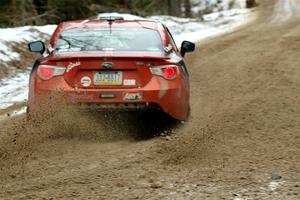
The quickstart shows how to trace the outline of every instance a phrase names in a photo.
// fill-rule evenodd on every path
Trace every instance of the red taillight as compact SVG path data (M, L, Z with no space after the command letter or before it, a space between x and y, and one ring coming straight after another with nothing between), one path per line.
M165 78L170 79L171 79L175 78L177 74L176 69L176 67L169 67L161 69L163 70L163 75L164 73Z
M38 69L38 75L40 78L40 79L44 80L48 80L56 76L59 76L64 74L66 69L65 67L54 66L46 65L40 65Z
M49 67L43 67L45 68L41 68L40 71L40 75L42 79L47 80L52 78L54 74L54 69Z
M173 80L177 77L178 73L178 66L176 65L166 65L164 66L159 66L151 67L150 69L152 74L155 75L160 76L168 80Z

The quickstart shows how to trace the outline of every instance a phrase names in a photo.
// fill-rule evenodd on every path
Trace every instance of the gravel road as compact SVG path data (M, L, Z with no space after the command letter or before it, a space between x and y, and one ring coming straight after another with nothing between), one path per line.
M99 114L75 114L65 113L60 123L52 124L51 117L41 122L31 121L22 116L1 122L0 139L0 199L236 199L300 199L300 41L300 17L293 7L300 6L300 0L261 0L257 9L258 19L231 33L199 43L195 53L187 56L191 79L191 118L185 124L172 124L164 122L164 118L154 120L150 117L140 116L122 116L106 117ZM280 16L287 16L275 21L273 16ZM161 136L145 137L157 134ZM156 124L162 124L158 129Z

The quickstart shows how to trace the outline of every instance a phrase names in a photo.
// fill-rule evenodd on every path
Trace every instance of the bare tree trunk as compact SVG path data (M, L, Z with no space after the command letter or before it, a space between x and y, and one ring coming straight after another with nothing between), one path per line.
M38 24L40 21L40 19L34 17L37 16L37 12L34 5L32 0L11 0L9 9L11 14L10 13L11 20L11 24L14 26L23 26L29 24Z
M186 0L184 1L185 13L185 17L191 17L192 16L191 9L191 4L190 0Z
M11 3L11 7L10 7L12 15L12 19L11 22L13 26L17 26L19 25L18 23L19 21L17 17L16 13L19 13L20 14L17 9L17 4L16 0L12 0Z
M253 7L257 6L256 0L247 0L246 3L246 7L249 8L253 8Z
M171 15L172 15L172 10L173 12L172 5L172 0L168 0L168 14Z
M168 11L169 15L176 16L181 16L181 0L168 0Z
M178 1L176 5L177 7L177 15L175 16L181 16L182 14L182 1L180 0L176 0Z
M160 14L166 15L169 14L168 5L168 0L156 0L158 7L159 5L160 10Z

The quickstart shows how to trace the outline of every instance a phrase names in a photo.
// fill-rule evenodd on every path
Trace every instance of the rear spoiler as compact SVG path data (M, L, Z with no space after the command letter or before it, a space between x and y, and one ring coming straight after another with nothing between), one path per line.
M110 58L127 59L131 59L146 60L144 59L151 60L160 60L162 61L171 59L171 57L167 56L166 55L162 53L152 52L58 52L51 56L47 58L47 60L52 61L57 61L68 60L73 59L71 60L78 59L93 59Z

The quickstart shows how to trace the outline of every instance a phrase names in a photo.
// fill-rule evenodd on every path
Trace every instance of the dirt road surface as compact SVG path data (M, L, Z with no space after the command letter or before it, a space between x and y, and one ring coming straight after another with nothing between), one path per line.
M189 122L171 127L163 126L159 129L153 128L154 119L129 116L117 117L112 119L94 114L81 115L66 123L70 118L66 114L58 124L51 124L51 117L41 122L27 121L22 115L2 122L0 133L0 199L237 199L300 199L300 42L300 19L295 7L300 6L300 0L261 0L257 12L259 16L256 21L229 34L199 43L195 53L187 57L191 78L191 100L192 112ZM158 133L165 136L141 137L141 135ZM163 124L163 118L155 121ZM279 20L278 16L286 16Z

